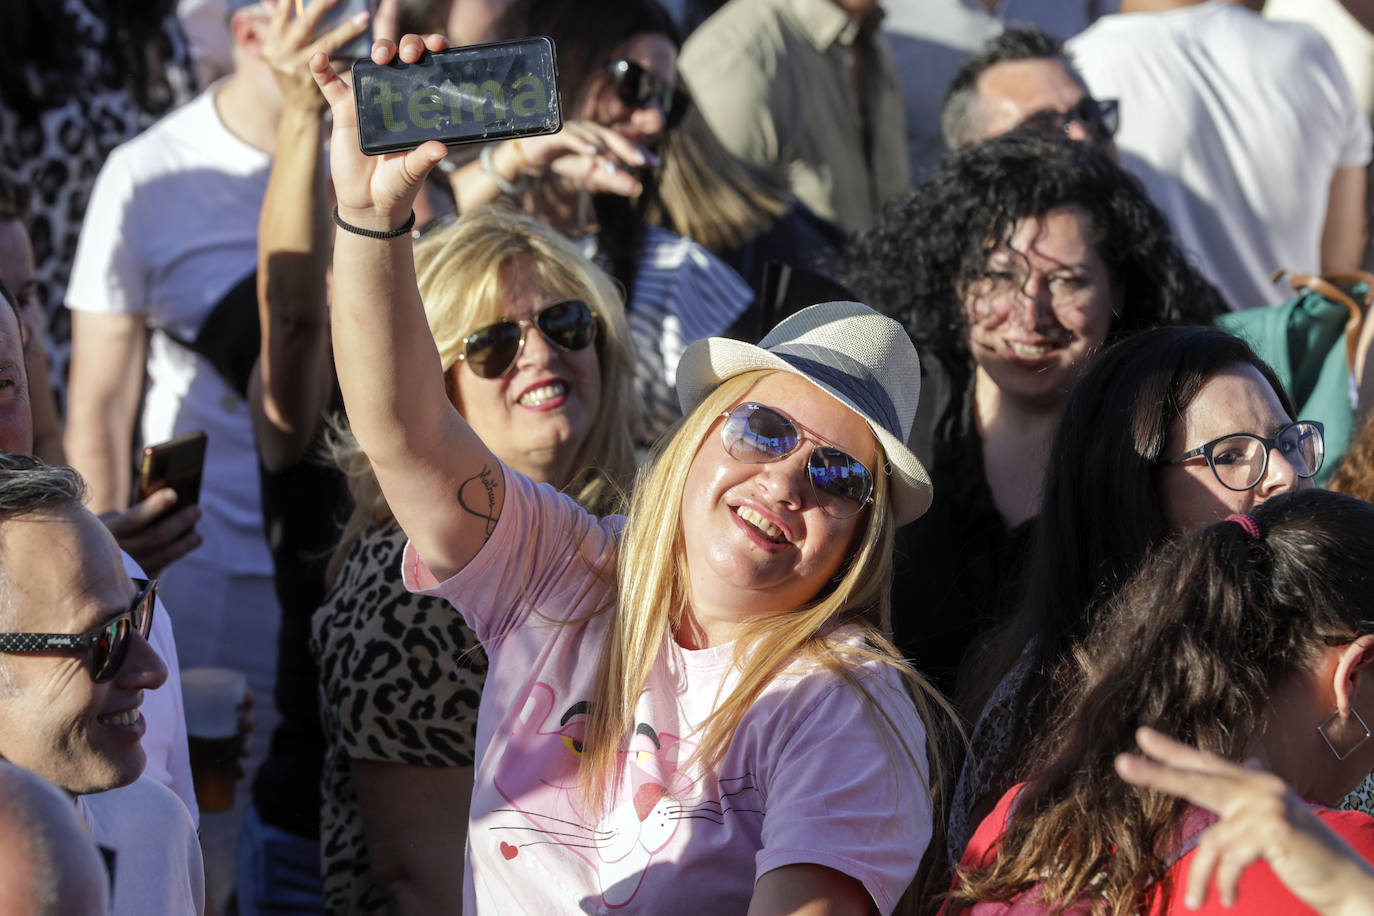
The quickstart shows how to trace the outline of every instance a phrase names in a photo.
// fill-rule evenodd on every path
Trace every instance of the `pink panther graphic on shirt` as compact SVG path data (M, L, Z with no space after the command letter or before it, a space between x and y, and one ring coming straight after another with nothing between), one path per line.
M523 850L555 844L574 853L597 872L604 906L615 909L630 904L638 890L645 870L676 834L679 820L691 818L721 824L724 815L717 791L688 800L696 782L679 768L697 747L675 735L657 732L649 723L638 723L626 753L625 779L628 785L615 807L593 826L586 823L578 808L578 762L582 752L581 741L590 704L585 700L571 703L560 715L552 687L540 682L533 685L523 702L515 733L493 782L496 789L511 807L506 811L523 816L521 822L491 828L503 858L514 861Z

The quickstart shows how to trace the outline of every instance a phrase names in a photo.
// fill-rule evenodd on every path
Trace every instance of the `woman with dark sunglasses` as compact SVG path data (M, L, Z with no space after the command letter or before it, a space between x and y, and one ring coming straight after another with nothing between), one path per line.
M344 431L332 441L333 457L347 475L356 506L326 574L333 587L311 622L322 691L321 715L326 746L322 782L321 840L325 910L350 914L380 896L406 901L403 913L447 912L461 895L468 801L472 791L478 705L488 664L475 635L444 599L410 594L400 580L399 566L406 539L360 446ZM457 409L504 465L570 495L589 512L610 512L633 477L632 425L637 416L629 333L617 294L609 278L552 229L529 216L489 208L423 237L414 259L429 332L439 353L447 409ZM481 492L463 492L459 504L481 506ZM423 844L403 839L412 832L425 836Z
M1311 487L1325 457L1320 423L1295 420L1291 403L1276 375L1243 341L1217 328L1158 328L1130 337L1106 351L1086 373L1067 399L1051 450L1044 497L1020 602L1004 626L990 636L969 666L967 709L982 710L972 735L973 751L953 797L949 835L951 857L957 859L972 829L1008 787L1023 778L1050 725L1051 711L1065 686L1055 674L1070 661L1101 610L1152 550L1175 534L1206 526L1232 513L1248 513L1277 494Z
M657 195L660 144L686 107L675 69L680 39L670 15L654 0L607 0L592 7L563 0L516 0L495 23L490 38L501 39L548 34L555 42L564 127L558 134L510 140L484 148L480 158L453 174L452 185L460 212L503 198L514 202L574 240L623 287L637 347L637 385L644 413L638 441L646 446L681 413L672 389L673 367L690 341L728 330L752 303L753 293L732 269L701 246L649 221Z
M791 316L756 345L716 338L692 344L675 369L685 418L639 477L626 516L598 516L503 464L444 397L403 231L421 180L446 151L434 142L406 154L369 158L358 153L352 92L319 55L310 64L333 113L332 168L343 226L335 246L334 348L350 421L410 542L401 566L408 586L450 599L482 641L491 661L482 699L463 912L649 911L787 914L811 906L833 913L891 912L911 881L934 826L926 741L930 693L885 639L893 526L919 516L931 499L925 471L905 444L915 412L918 363L901 326L855 303L825 303ZM423 42L407 35L399 57L415 61ZM372 59L389 62L397 47L379 41Z

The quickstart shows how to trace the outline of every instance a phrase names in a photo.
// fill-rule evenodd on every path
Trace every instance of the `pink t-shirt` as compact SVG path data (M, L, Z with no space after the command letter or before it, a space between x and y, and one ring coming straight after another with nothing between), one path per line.
M738 680L730 645L689 652L668 640L639 700L620 793L609 814L590 824L577 808L577 766L589 697L609 613L568 624L616 601L614 570L623 517L596 518L551 488L504 468L507 495L492 538L462 572L439 584L408 544L403 564L407 587L443 597L460 611L486 647L491 664L481 700L477 733L477 773L471 811L464 899L466 913L638 912L743 913L759 875L788 864L815 863L861 880L881 912L889 913L912 878L931 835L932 808L925 784L923 726L895 671L877 662L855 671L923 763L919 772L850 687L824 669L795 664L772 682L746 714L716 772L684 767L700 739L699 726Z

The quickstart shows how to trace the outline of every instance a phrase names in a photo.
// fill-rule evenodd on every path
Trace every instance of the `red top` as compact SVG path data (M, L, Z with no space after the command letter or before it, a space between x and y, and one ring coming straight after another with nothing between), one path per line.
M1194 850L1190 849L1170 867L1160 886L1172 886L1167 909L1163 902L1165 894L1152 894L1149 916L1234 916L1241 913L1263 913L1267 916L1307 915L1316 912L1298 900L1279 880L1266 861L1259 861L1247 868L1239 881L1235 907L1223 907L1213 882L1202 906L1194 911L1185 907L1183 891ZM1008 791L979 826L961 858L961 865L974 868L992 860L1015 801L1024 783ZM1339 810L1308 802L1314 813L1364 859L1374 862L1374 818L1361 812ZM1034 899L1036 889L1032 888L1010 903L979 903L964 912L973 916L1028 916L1045 912L1042 907L1022 898ZM1188 813L1211 820L1215 817L1195 807ZM1064 911L1071 916L1089 911L1084 905ZM941 916L950 913L949 907L941 909Z

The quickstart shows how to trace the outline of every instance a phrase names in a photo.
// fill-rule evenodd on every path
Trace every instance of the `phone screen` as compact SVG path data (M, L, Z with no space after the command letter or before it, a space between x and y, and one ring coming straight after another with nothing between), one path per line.
M412 149L433 138L452 146L464 143L555 133L562 127L553 44L546 36L426 52L417 63L407 64L398 60L381 67L370 60L358 60L352 68L361 150L369 155Z

